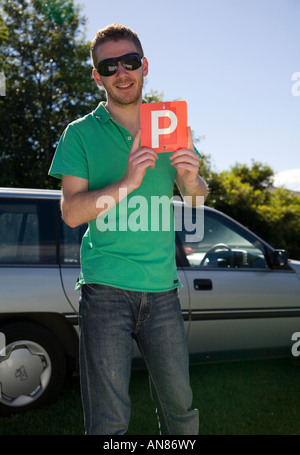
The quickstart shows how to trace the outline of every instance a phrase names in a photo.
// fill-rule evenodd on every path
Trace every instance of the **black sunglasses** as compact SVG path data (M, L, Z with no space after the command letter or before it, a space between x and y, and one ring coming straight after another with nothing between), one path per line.
M142 59L138 53L130 53L119 57L107 59L100 61L97 66L97 70L100 76L110 76L116 73L118 69L118 63L119 61L126 70L131 71L138 69L142 64Z

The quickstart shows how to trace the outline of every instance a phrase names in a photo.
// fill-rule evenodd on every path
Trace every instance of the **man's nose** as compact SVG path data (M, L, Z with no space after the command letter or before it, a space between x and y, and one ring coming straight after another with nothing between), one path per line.
M118 69L116 74L118 75L127 74L127 70L125 69L121 63L122 62L118 62Z

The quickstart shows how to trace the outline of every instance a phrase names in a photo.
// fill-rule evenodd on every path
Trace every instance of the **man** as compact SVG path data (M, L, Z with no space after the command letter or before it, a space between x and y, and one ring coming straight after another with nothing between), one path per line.
M82 240L81 255L81 275L77 287L81 288L80 309L80 372L86 434L123 434L127 431L130 415L130 402L128 391L134 338L138 344L149 371L152 396L156 404L161 434L198 434L198 411L191 409L192 396L189 384L188 355L178 295L179 282L175 262L175 248L173 222L169 230L147 228L143 223L142 229L131 228L127 222L134 213L138 196L151 204L151 197L165 195L172 199L174 176L182 194L194 197L207 194L206 184L198 175L199 157L194 150L189 130L189 148L159 155L150 148L140 148L140 106L142 102L143 79L148 74L148 63L137 35L123 25L113 24L98 32L91 46L94 81L106 90L107 102L102 102L95 111L69 125L62 136L51 167L50 174L62 179L62 215L66 223L72 227L88 222L89 227ZM99 220L110 219L113 214L114 222L99 229ZM149 209L144 217L154 216Z

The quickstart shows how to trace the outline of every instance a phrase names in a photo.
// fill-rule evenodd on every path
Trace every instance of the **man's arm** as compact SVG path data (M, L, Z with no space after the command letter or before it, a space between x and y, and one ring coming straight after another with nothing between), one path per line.
M120 181L106 187L101 190L93 191L88 191L88 180L72 176L62 176L62 191L61 208L64 221L71 227L75 227L79 225L96 219L98 215L107 211L120 202L119 192L119 188L122 187L122 182ZM101 196L103 199L103 203L101 203ZM125 189L125 182L123 186Z
M176 175L176 181L177 185L183 198L186 202L195 207L204 203L209 191L208 187L204 179L198 175L196 178L194 183L189 185L184 183L183 179L180 175ZM203 199L196 198L200 195Z
M139 131L135 137L131 150L128 157L128 162L126 172L123 178L102 189L91 191L88 190L89 181L85 179L77 177L64 175L62 178L62 196L61 205L63 220L71 227L75 227L81 224L94 220L101 214L106 213L117 204L125 197L135 189L139 187L146 172L147 167L153 168L158 155L152 149L144 148L139 150L139 144L141 132Z
M181 149L176 151L170 156L171 164L175 166L176 170L176 175L175 180L183 198L188 195L192 200L192 205L197 206L197 196L201 196L205 199L208 193L208 187L204 179L200 177L198 173L199 169L199 157L194 149L191 130L188 127L188 149Z

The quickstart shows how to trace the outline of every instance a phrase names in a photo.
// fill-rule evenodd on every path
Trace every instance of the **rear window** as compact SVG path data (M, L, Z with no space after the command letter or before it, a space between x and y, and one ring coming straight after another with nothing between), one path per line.
M87 228L86 224L73 228L71 228L65 223L60 219L60 261L61 265L68 266L80 266L80 248L83 234L84 234Z
M50 200L38 200L16 199L7 198L0 201L0 264L56 264L56 258L55 221L54 210L54 201Z

